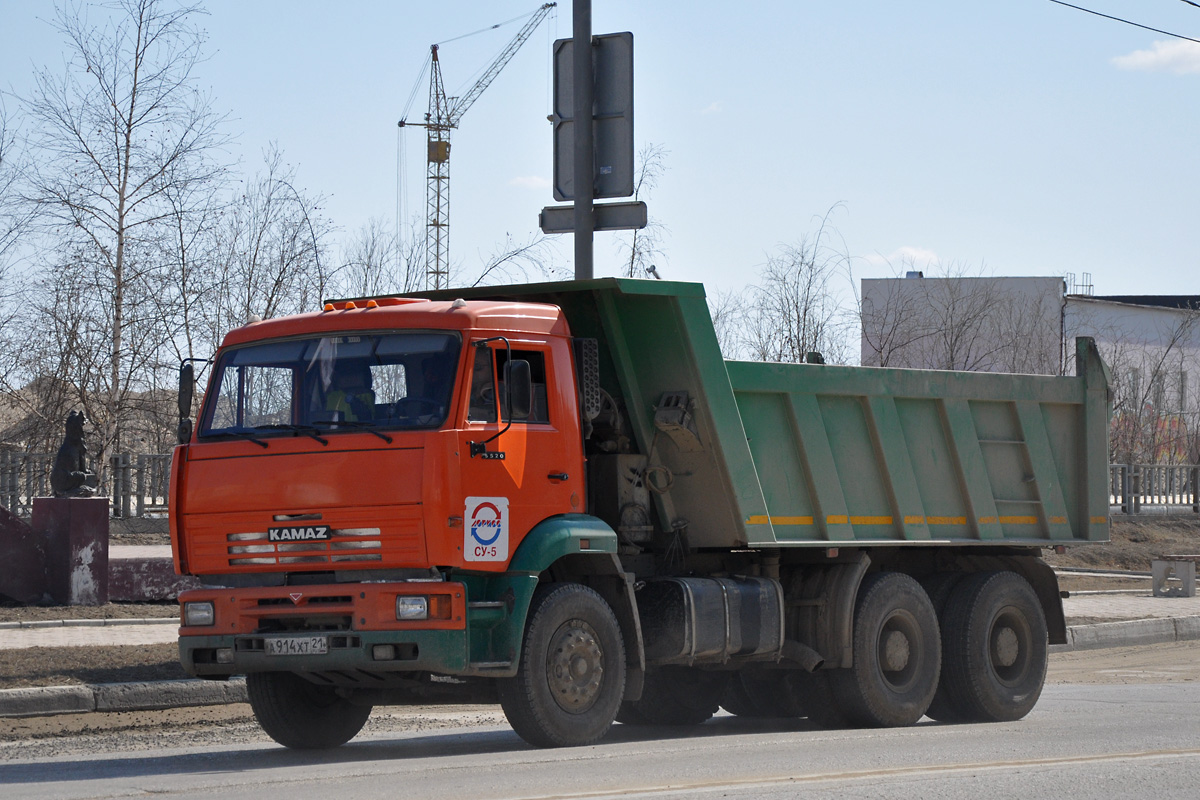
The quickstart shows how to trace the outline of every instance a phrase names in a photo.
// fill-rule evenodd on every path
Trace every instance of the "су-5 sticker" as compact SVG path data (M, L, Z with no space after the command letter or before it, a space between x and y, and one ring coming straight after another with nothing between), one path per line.
M466 501L464 521L464 543L463 552L465 561L507 561L509 556L508 497L467 497Z

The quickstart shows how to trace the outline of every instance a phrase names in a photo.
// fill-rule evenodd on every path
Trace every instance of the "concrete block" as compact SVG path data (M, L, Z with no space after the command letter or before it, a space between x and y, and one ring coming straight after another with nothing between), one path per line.
M1170 642L1176 641L1176 631L1174 620L1167 618L1116 622L1074 627L1069 630L1069 638L1074 649L1079 650L1132 646Z
M94 686L96 711L115 711L152 710L188 706L214 705L247 701L244 680L224 682L188 679L168 681L103 684Z
M45 556L42 542L29 525L0 505L0 594L24 604L36 603L44 599L46 591Z
M1165 558L1152 560L1152 571L1153 593L1154 597L1194 597L1196 593L1196 563L1194 558L1182 559Z
M0 690L0 717L19 717L46 716L67 713L79 713L95 711L95 698L92 688L88 686L61 686L55 687Z
M202 586L194 576L181 576L175 573L173 560L169 558L123 558L109 560L108 586L110 602L176 601L180 592Z
M108 518L109 507L107 498L34 498L31 521L33 530L42 540L45 553L47 592L58 603L68 605L101 605L108 602Z

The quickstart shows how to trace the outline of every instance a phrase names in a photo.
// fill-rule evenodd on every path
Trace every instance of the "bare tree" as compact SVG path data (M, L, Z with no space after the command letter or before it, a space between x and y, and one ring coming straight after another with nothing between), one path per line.
M741 326L746 315L745 299L741 292L730 289L720 290L714 295L707 298L710 313L721 352L726 359L737 359L743 356L741 336Z
M1135 315L1106 304L1077 299L1072 303L1067 326L1068 341L1079 335L1093 336L1111 375L1112 423L1110 433L1110 460L1116 463L1196 463L1200 455L1200 398L1195 376L1200 375L1200 308L1190 306L1152 311L1143 308Z
M76 266L83 271L103 303L107 360L102 409L92 417L102 424L105 448L119 441L124 401L135 388L143 342L130 342L132 318L149 274L159 265L151 256L159 229L173 214L167 193L218 180L224 169L214 156L224 144L223 121L197 87L192 71L200 60L204 36L193 20L200 10L190 6L179 7L154 0L118 0L103 28L88 20L89 7L62 6L55 21L72 54L64 74L45 68L35 72L34 88L24 105L36 126L32 140L38 155L32 174L32 198L60 232L71 232ZM74 378L82 386L87 375Z
M370 296L417 291L424 287L426 274L424 263L425 253L419 234L423 231L424 221L418 217L410 221L409 235L401 238L382 218L372 218L359 229L345 249L339 293L351 296Z
M225 331L255 318L266 318L315 309L333 288L341 265L332 264L328 252L332 227L320 211L323 197L307 195L295 188L295 169L286 164L279 149L272 145L264 154L263 171L250 180L225 213L219 232L219 269L216 278L221 305L211 320L213 349Z
M667 230L666 226L655 217L648 217L647 226L641 230L636 229L618 240L618 250L623 261L622 274L627 277L650 277L656 261L663 258L663 238ZM639 150L633 197L633 201L646 200L657 186L666 171L666 160L669 152L662 144L648 143Z

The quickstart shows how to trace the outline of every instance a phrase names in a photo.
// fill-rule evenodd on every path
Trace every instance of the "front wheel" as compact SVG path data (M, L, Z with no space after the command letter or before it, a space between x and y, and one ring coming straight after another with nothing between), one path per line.
M536 747L576 746L591 744L603 737L614 720L624 692L626 670L624 646L618 622L610 607L597 592L580 584L566 583L540 586L532 599L516 676L498 681L498 695L507 719L519 736Z
M256 718L266 733L279 744L295 749L326 749L340 746L355 736L363 727L371 713L371 705L356 704L337 694L334 688L316 685L293 673L279 672L252 673L247 676L247 692L249 701Z

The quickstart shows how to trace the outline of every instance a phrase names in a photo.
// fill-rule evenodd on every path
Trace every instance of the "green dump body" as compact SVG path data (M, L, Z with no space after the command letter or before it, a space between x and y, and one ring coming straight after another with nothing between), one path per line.
M1077 377L1068 377L726 361L722 358L701 284L623 279L593 280L442 291L423 295L555 303L565 311L574 336L598 339L601 387L624 404L627 426L639 452L648 456L662 528L685 527L692 548L971 545L1049 546L1108 540L1108 374L1090 339L1077 340ZM664 397L686 391L685 407L663 408Z

